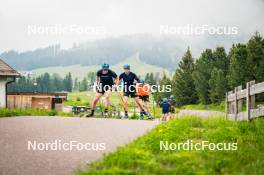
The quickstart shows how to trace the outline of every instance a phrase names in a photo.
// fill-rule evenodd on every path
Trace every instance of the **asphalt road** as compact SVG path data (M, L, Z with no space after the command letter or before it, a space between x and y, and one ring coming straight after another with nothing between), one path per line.
M134 139L144 134L158 124L158 121L121 120L113 119L85 118L51 117L8 117L6 118L0 118L0 175L56 175L60 175L73 174L80 169L84 168L87 163L94 161L102 157L104 153L115 151L117 147L122 146L130 142ZM78 144L81 145L79 150L74 146L70 152L69 145L65 145L70 142L74 145ZM64 150L59 148L60 143L64 144L65 148ZM34 145L34 141L39 147L35 150L33 150ZM52 146L48 144L53 142ZM86 147L81 148L84 144ZM57 145L53 144L57 141Z

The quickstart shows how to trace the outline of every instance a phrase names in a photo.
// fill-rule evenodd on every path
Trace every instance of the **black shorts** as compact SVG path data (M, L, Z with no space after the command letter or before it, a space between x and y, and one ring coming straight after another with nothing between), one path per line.
M169 112L169 110L162 110L162 114L168 114Z
M98 87L96 90L97 93L104 94L106 91L111 90L112 90L111 86L112 88L112 85L104 85L106 86L102 86L102 88Z
M175 108L174 107L170 107L170 111L171 113L175 113Z
M124 96L130 97L133 98L137 97L137 96L136 92L124 92Z
M148 95L146 96L139 96L139 100L140 99L145 102L149 102L149 96Z

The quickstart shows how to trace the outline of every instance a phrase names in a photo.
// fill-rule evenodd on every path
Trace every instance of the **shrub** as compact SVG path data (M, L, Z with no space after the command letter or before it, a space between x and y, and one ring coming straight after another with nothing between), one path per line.
M55 116L59 113L55 110L53 110L47 113L49 114L47 115L51 116Z

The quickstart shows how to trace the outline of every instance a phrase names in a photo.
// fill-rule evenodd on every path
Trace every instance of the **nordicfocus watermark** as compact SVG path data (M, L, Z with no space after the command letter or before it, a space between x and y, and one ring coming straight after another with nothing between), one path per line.
M203 35L207 34L212 35L237 35L238 33L238 27L234 26L230 26L218 25L220 26L206 25L207 24L202 25L186 24L188 25L180 26L161 25L160 26L160 34L175 35Z
M30 141L28 141L27 148L28 151L76 151L74 150L81 151L102 151L106 149L106 144L104 143L94 143L86 142L88 143L83 143L76 141L63 142L62 140L55 140L51 142L42 143L44 142Z
M108 90L120 92L137 92L137 85L133 84L134 85L127 85L126 81L124 84L118 85L103 85L102 83L96 84L96 82L93 86L93 91L95 92L99 90L100 91L108 91ZM172 86L168 84L169 85L155 85L143 86L142 91L147 92L171 92L172 90Z
M207 141L205 141L195 142L191 140L187 140L186 142L176 143L171 143L167 141L160 141L160 150L173 151L201 151L205 150L216 151L236 151L238 148L238 146L236 142L228 143L215 143Z
M83 26L75 24L70 25L54 24L52 25L28 25L27 27L27 31L28 35L77 35L105 35L106 33L106 28L102 26Z

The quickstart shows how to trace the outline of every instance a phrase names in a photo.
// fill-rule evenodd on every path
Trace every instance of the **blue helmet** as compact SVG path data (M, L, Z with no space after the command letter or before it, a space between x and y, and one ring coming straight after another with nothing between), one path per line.
M163 99L163 102L167 102L168 100L165 96Z
M125 69L130 69L130 65L128 64L126 64L122 67Z
M172 95L170 95L170 99L174 99L174 96Z
M109 64L105 63L102 65L102 69L109 69Z
M144 83L144 79L142 77L139 81L139 83L145 84Z

